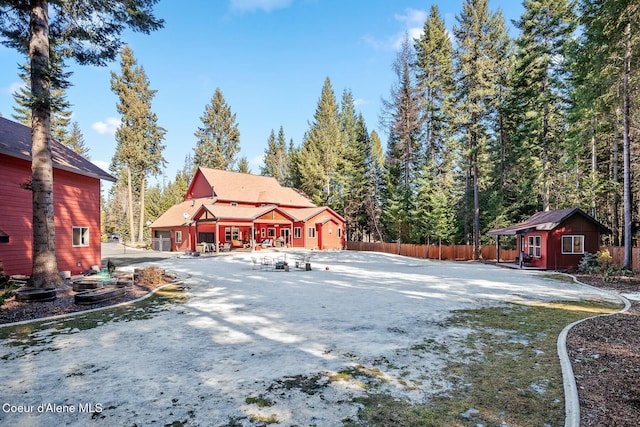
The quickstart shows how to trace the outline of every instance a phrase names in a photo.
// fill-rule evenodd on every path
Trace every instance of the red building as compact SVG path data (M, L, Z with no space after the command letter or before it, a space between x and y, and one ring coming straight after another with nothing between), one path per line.
M521 267L525 265L543 269L562 270L575 270L585 253L595 253L600 250L601 234L611 233L608 229L593 218L578 208L563 209L536 213L524 222L500 229L489 231L488 234L498 237L498 254L499 252L499 236L509 235L516 236L516 242L517 250L520 255L516 261Z
M266 241L265 245L295 247L310 249L342 249L344 245L344 219L328 207L317 207L305 196L294 189L281 186L274 178L206 168L199 168L196 172L183 202L172 207L151 224L154 249L177 251L215 251L221 247L236 248L240 247L253 248Z
M52 152L54 189L53 187L57 263L59 271L71 271L74 275L95 265L101 265L100 186L100 180L115 181L115 178L90 162L53 139L51 145ZM31 178L31 128L0 117L0 198L2 205L0 213L0 261L3 265L5 274L11 275L18 274L30 275L32 267L32 193L27 189Z

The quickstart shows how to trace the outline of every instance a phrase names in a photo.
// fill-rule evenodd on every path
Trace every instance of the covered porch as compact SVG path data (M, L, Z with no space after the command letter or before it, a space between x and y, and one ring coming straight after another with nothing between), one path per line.
M204 253L212 253L227 252L233 250L244 250L251 251L269 247L290 247L293 233L293 220L275 206L261 207L213 206L202 205L193 217L195 229L195 246L192 250Z

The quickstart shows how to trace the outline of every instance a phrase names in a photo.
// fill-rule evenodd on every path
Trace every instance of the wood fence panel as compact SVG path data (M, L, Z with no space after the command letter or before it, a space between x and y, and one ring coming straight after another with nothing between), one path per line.
M612 257L614 265L621 267L623 265L624 257L624 247L615 247L611 246L607 248ZM632 269L635 271L640 271L640 247L632 247Z
M450 260L463 260L465 261L474 259L474 248L470 245L425 245L386 243L362 242L347 242L346 247L348 250L371 251L394 254L399 254L405 256L419 258ZM483 259L491 260L495 260L496 256L496 248L492 245L486 245L481 248ZM517 250L500 250L501 261L512 261L517 255Z

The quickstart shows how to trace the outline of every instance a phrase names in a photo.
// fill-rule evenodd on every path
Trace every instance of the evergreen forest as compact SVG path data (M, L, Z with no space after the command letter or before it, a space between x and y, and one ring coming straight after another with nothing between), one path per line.
M317 204L329 206L345 218L347 240L481 245L494 242L485 232L521 221L536 212L569 207L579 207L613 231L602 243L631 249L640 226L639 102L640 3L634 0L523 0L524 12L517 21L507 22L500 10L492 10L488 0L465 0L452 28L447 28L438 8L432 5L419 38L406 36L391 65L394 77L383 97L377 133L358 111L350 89L335 93L329 76L319 84L319 98L302 141L292 141L278 123L265 138L264 162L258 173L276 178L281 184L300 189ZM171 181L149 185L166 164L162 154L165 130L157 122L152 105L155 92L129 46L121 50L121 73L112 73L112 89L119 99L117 107L122 123L116 135L117 148L110 170L118 180L103 202L105 233L119 232L130 241L144 240L149 229L143 226L183 199L195 169L200 166L250 172L247 158L237 158L242 143L236 117L219 87L203 110L200 127L194 130L194 146L185 153L184 166ZM88 156L78 125L71 122L63 86L52 89L52 131L58 139ZM15 119L29 123L29 93L18 93ZM51 60L63 74L64 68L53 42ZM22 79L29 79L27 65Z

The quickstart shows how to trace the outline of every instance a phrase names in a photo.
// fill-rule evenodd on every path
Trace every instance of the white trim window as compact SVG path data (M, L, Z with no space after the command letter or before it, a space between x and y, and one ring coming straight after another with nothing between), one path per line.
M271 239L274 239L276 236L276 229L274 228L268 228L267 231L267 237Z
M316 231L315 227L308 227L308 238L315 238L316 236Z
M531 235L533 236L528 236L528 255L532 257L540 258L541 256L541 236L537 235Z
M584 235L562 235L562 254L584 254Z
M176 230L175 233L175 242L178 243L182 243L182 231L180 230Z
M294 227L294 238L301 238L301 227Z
M89 247L89 228L87 227L74 226L72 229L72 247Z

